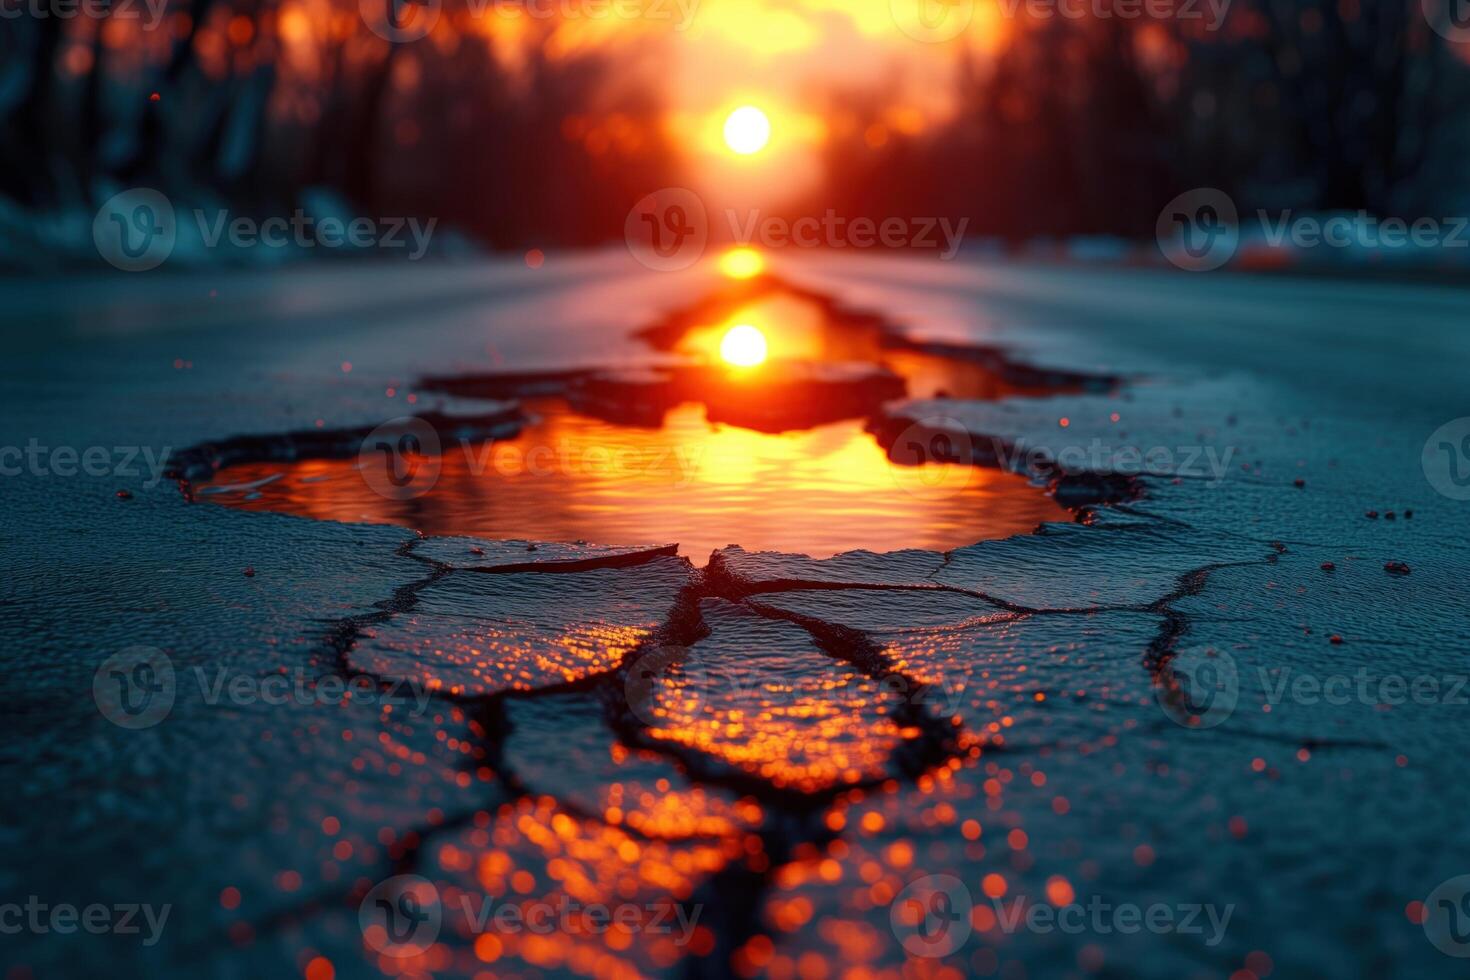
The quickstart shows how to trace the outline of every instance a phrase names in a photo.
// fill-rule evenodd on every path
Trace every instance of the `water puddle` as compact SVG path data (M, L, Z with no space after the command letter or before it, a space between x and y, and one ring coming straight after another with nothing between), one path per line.
M405 525L428 533L608 544L679 543L681 553L702 565L712 550L737 542L749 550L778 550L822 557L857 548L888 551L911 547L946 550L978 540L1027 532L1043 521L1068 519L1068 513L1020 476L951 463L908 468L891 462L859 420L837 422L797 433L771 434L707 422L702 405L684 404L670 410L661 429L625 427L579 414L558 399L530 403L535 420L514 440L446 446L438 480L429 492L409 500L385 499L362 474L359 459L242 464L221 475L238 489L203 498L247 509L279 511L322 519Z
M1012 473L926 458L895 462L868 429L885 401L906 396L982 399L1065 390L1069 381L1000 369L993 350L936 348L910 342L880 321L775 283L746 282L653 326L639 336L666 359L640 371L562 376L492 375L426 379L423 388L469 397L520 399L527 420L515 437L494 441L444 439L432 486L412 495L388 494L367 469L383 463L371 454L232 464L199 489L201 499L249 510L277 511L327 520L398 524L433 534L623 545L679 543L681 553L702 565L712 551L730 544L823 557L849 550L949 549L1030 531L1039 523L1071 518L1043 489Z

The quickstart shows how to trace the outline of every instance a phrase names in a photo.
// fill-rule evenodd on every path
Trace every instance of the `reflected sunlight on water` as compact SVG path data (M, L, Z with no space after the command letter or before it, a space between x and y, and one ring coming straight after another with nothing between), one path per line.
M1070 519L1066 511L1020 476L950 463L907 468L893 464L857 419L778 436L706 422L703 406L688 403L672 409L659 430L619 426L570 412L560 400L529 403L537 419L515 440L445 446L441 476L429 494L406 501L384 500L358 473L358 459L246 464L230 468L217 482L235 487L283 473L284 477L251 489L209 494L203 498L247 509L280 511L322 519L401 524L429 533L608 544L679 543L683 554L702 564L712 550L737 543L749 550L778 550L824 557L847 550L950 549L984 539L1028 532L1042 521Z

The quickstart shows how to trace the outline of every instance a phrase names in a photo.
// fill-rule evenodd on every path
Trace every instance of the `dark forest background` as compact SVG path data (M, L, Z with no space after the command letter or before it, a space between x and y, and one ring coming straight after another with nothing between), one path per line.
M442 11L454 29L411 43L390 43L366 29L354 6L334 12L328 29L303 42L299 25L269 3L170 0L162 28L144 33L136 20L20 16L0 20L0 201L10 214L89 213L116 189L148 185L189 201L225 203L243 212L283 213L314 188L329 188L361 213L436 216L495 248L590 245L618 239L630 204L650 190L680 183L677 152L661 136L658 78L622 47L615 64L605 52L553 58L531 44L514 71L505 68L453 2ZM829 109L857 122L832 133L821 192L791 208L796 213L970 216L970 233L1011 239L1096 234L1148 237L1160 205L1181 190L1207 185L1223 188L1245 207L1366 210L1378 216L1448 215L1465 209L1470 80L1462 51L1431 29L1416 0L1236 0L1220 32L1207 32L1202 21L1044 20L1020 23L997 58L965 66L962 113L952 124L911 137L893 131L876 147L864 122L882 112L876 92L828 93Z

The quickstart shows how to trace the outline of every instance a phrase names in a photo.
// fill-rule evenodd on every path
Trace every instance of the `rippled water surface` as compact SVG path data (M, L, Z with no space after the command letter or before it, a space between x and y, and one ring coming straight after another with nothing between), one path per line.
M408 500L385 499L361 476L358 459L245 464L228 469L204 493L202 498L254 510L274 510L322 519L402 524L428 533L614 544L679 543L681 552L701 564L713 550L736 542L749 550L777 550L823 557L847 550L950 549L980 540L1027 532L1043 521L1069 519L1066 511L1021 477L966 465L933 463L918 467L893 464L858 419L796 433L770 434L706 422L703 406L688 403L670 410L661 429L622 426L579 415L554 400L530 404L536 420L511 441L445 445L439 479L427 494Z

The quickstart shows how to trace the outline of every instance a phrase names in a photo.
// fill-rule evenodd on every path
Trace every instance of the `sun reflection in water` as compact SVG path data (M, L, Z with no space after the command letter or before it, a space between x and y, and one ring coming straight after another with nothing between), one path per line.
M885 551L912 548L947 550L983 539L1028 532L1043 521L1068 519L1068 513L1020 477L998 471L950 464L931 464L921 469L893 464L857 419L779 435L708 423L703 406L686 403L669 410L660 429L622 426L577 414L560 401L531 402L537 418L515 441L445 445L440 478L430 494L404 501L384 499L364 481L357 459L254 464L231 467L218 482L237 486L282 473L282 478L252 489L204 495L205 499L254 510L279 511L325 519L406 525L428 533L617 544L680 543L682 553L702 565L712 550L737 543L749 550L780 550L822 557L857 548ZM941 468L943 479L916 478Z
M741 246L729 249L720 257L719 264L721 272L729 278L740 280L753 278L765 270L765 261L760 252L753 248Z

